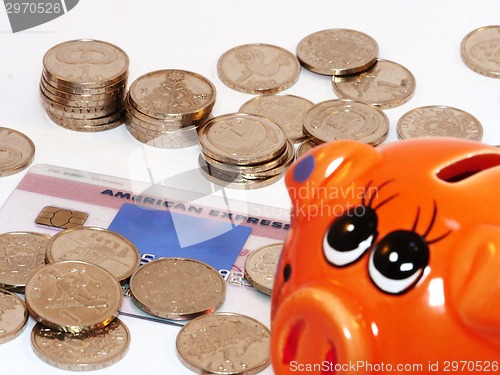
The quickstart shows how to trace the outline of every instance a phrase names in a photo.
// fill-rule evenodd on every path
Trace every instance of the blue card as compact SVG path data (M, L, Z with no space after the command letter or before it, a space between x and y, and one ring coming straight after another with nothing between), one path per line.
M235 225L228 222L163 210L148 209L132 204L123 204L110 225L109 229L121 234L133 242L142 255L147 254L154 255L155 260L161 257L178 257L195 259L208 264L218 270L230 270L251 233L251 228L243 225Z

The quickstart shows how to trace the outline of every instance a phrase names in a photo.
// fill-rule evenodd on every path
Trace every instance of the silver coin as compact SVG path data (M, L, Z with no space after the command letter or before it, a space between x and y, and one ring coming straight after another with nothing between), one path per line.
M314 103L306 99L292 95L262 95L249 100L240 107L239 112L251 114L269 118L271 120L283 129L288 139L295 143L300 142L306 137L303 131L303 124L306 113L312 107Z
M378 51L378 44L373 38L359 31L346 29L330 29L316 32L307 36L300 41L297 47L297 56L302 65L307 69L320 74L331 75L341 75L354 74L368 69L376 63Z
M397 125L398 138L405 139L423 137L449 137L480 141L482 137L483 131L481 123L472 115L462 110L452 107L436 105L437 106L428 106L416 108L404 114L399 120Z
M252 375L261 371L270 364L270 331L265 325L250 317L238 314L226 313L218 313L197 318L188 323L179 331L176 341L177 352L182 363L197 374L239 375Z
M255 250L249 254L245 262L245 277L258 291L271 296L274 283L274 279L276 272L278 263L283 247L283 243L277 243L264 246Z

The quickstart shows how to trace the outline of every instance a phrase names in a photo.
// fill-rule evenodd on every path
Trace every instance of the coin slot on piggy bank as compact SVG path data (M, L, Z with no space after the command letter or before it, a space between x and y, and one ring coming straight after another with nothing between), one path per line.
M422 138L391 143L377 148L353 141L337 141L317 146L302 156L287 172L286 183L292 203L292 222L279 262L272 295L271 332L272 362L276 375L306 372L313 374L369 374L382 371L399 371L443 373L452 361L469 364L478 372L477 364L497 364L500 353L500 319L496 313L500 305L500 211L491 208L500 204L498 185L500 178L500 150L477 142L448 138Z

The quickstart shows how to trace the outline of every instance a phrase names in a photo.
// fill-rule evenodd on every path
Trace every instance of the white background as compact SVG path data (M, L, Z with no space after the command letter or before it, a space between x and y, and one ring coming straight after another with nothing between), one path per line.
M484 127L483 143L500 145L500 80L479 75L465 66L460 57L460 43L464 36L477 27L500 24L500 2L496 0L476 0L472 2L443 0L403 1L397 0L302 1L260 0L246 1L175 1L82 0L75 8L64 16L30 30L12 34L4 7L0 6L0 126L13 128L27 134L36 144L35 163L51 164L136 180L148 181L150 175L157 181L197 167L198 146L175 150L162 150L144 146L129 135L125 127L101 133L77 133L58 127L47 118L40 103L38 89L44 53L55 44L72 39L90 38L108 41L124 49L130 57L129 83L143 74L158 69L183 69L200 73L212 81L217 89L217 101L213 111L214 115L236 112L242 104L253 96L234 91L223 85L217 76L216 66L219 56L227 50L241 44L261 42L278 45L294 52L299 41L308 34L327 28L347 28L360 30L372 36L379 43L379 57L401 63L415 75L417 86L414 97L404 105L386 111L391 127L387 142L396 141L396 123L403 114L414 108L426 105L448 105L467 111L476 117ZM130 374L146 370L167 374L192 374L175 357L175 338L178 328L124 318L133 336L129 353L120 363L98 372L105 374ZM30 349L29 327L21 337L0 346L2 373L20 372L42 374L64 373L41 362ZM302 96L314 102L335 98L329 78L302 70L300 79L287 93ZM269 187L247 192L226 189L226 194L234 198L288 208L289 202L283 180ZM25 173L0 178L0 205L4 202ZM183 186L196 191L197 186Z

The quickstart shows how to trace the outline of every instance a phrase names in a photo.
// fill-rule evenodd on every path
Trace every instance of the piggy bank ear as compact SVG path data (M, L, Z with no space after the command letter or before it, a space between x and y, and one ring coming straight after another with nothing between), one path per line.
M460 318L470 328L485 335L500 334L500 276L500 226L481 224L474 227L467 231L463 230L457 240L457 250L453 257L451 264L449 284L452 302Z
M318 198L318 189L327 186L335 186L340 188L348 186L358 179L360 175L364 174L382 161L382 155L371 146L356 141L346 140L340 140L321 145L314 148L297 160L288 171L285 179L291 199L294 204L306 204L310 200Z

